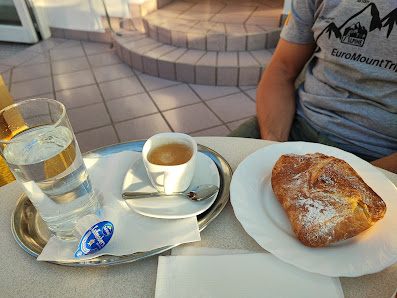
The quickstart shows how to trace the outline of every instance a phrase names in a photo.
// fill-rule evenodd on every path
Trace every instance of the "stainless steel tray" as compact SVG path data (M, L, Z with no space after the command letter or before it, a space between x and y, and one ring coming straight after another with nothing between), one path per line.
M24 193L18 200L12 218L12 230L14 237L19 245L27 252L37 258L48 241L51 234L46 225L27 196ZM229 199L229 189L232 175L232 171L226 160L216 152L211 149L199 144L198 150L212 159L216 165L220 176L220 190L215 201L211 207L201 214L197 216L199 229L201 231L216 218L225 206ZM80 261L66 262L62 261L53 263L70 266L102 266L128 263L159 254L179 245L179 244L163 247L149 251L120 256L103 256L84 261ZM141 152L143 146L146 141L133 141L105 147L84 154L84 157L88 157L92 154L98 154L103 157L110 156L116 153L124 151L132 151Z

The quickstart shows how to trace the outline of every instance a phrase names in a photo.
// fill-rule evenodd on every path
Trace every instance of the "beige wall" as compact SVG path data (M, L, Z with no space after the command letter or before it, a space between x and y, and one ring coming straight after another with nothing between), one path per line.
M42 0L38 1L35 1L35 5L42 7L45 11L47 15L50 27L66 29L103 32L104 30L101 20L101 16L105 16L102 0ZM105 0L105 1L109 15L113 17L118 17L129 18L129 13L128 0Z

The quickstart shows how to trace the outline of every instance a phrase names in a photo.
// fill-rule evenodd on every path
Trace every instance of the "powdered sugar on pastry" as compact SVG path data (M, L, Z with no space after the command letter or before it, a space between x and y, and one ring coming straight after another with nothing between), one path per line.
M325 223L333 218L339 214L332 205L328 205L324 202L319 200L314 200L310 198L299 197L296 203L297 208L302 208L306 210L306 212L299 215L299 218L305 226L310 225L317 222Z

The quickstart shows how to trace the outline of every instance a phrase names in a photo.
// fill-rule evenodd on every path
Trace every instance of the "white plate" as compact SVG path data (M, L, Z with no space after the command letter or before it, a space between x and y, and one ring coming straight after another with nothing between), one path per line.
M198 215L208 209L214 202L216 198L216 193L211 198L200 202L195 202L188 199L180 199L163 197L161 198L135 199L130 199L126 200L127 205L134 211L143 215L151 217L170 219L184 218ZM212 184L220 187L220 182L219 173L215 164L209 157L199 151L197 157L195 173L187 192L199 185L206 184ZM156 189L152 186L145 169L142 158L138 158L132 165L125 178L123 185L123 191L156 192Z
M239 165L232 178L230 193L231 202L236 216L248 234L256 240L258 244L282 260L308 271L335 277L339 276L354 277L381 271L397 262L397 189L383 174L370 164L350 153L331 147L319 144L300 142L288 142L269 146L259 150L250 155ZM311 248L304 245L298 240L293 231L287 216L274 194L270 182L272 169L279 157L284 154L290 153L303 154L317 152L337 157L346 161L353 167L370 187L385 201L387 208L386 215L371 228L355 237L329 245L325 247Z

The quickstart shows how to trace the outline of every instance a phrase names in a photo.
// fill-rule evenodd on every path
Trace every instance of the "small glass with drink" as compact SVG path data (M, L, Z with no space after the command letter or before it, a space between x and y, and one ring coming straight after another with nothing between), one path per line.
M31 99L19 102L0 110L0 152L12 172L52 233L63 240L76 240L73 232L77 221L86 215L98 213L100 209L98 197L95 192L92 185L74 134L66 113L64 105L56 100L48 99Z

